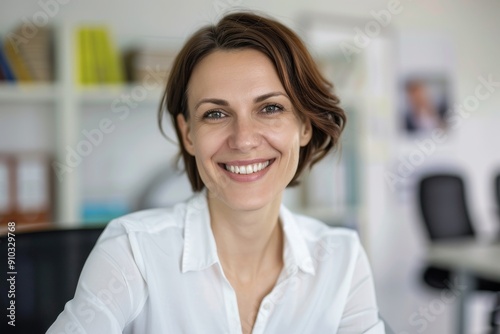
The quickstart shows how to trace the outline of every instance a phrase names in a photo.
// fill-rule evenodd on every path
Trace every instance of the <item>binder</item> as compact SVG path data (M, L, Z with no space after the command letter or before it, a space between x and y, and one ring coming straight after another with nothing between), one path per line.
M51 221L51 187L50 166L48 156L41 153L25 153L16 156L15 171L16 180L15 181L15 206L18 223L46 223Z
M15 221L14 199L14 167L13 160L10 156L2 154L0 157L0 227L6 226L9 221Z
M51 223L52 218L53 194L53 182L52 172L50 168L50 155L38 152L25 152L27 153L5 154L0 154L0 227L5 227L9 221L13 221L17 224Z

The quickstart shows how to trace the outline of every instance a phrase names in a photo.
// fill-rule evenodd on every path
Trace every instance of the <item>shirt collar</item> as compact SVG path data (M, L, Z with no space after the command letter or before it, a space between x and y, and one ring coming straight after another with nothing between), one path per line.
M220 264L215 241L211 227L206 191L202 191L194 196L187 202L187 206L184 225L184 245L182 261L182 273L190 271L199 271L207 268L216 263ZM280 207L280 219L284 233L284 252L283 256L286 276L290 276L296 273L299 268L303 271L312 275L316 275L311 255L292 213L283 205Z

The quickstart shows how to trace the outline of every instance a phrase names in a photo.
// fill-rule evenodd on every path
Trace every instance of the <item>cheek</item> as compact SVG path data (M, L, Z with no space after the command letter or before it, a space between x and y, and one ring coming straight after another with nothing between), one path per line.
M214 170L217 166L212 163L212 158L214 154L217 150L213 142L209 140L194 140L195 158L198 172L203 182L207 188L213 191L213 184L217 182L214 178Z
M195 142L195 157L197 162L203 164L207 163L205 161L211 157L214 153L216 151L215 148L210 141L203 141L203 140L199 142Z
M292 153L299 150L300 146L300 129L296 122L291 122L277 121L270 126L265 128L265 136L270 144L276 148L284 153Z
M196 130L193 139L196 161L202 164L207 164L207 161L211 159L223 146L226 138L225 134L219 130L220 131L214 131L214 129L210 129L201 127Z
M212 195L216 196L224 190L230 181L216 170L220 167L215 164L214 157L225 146L225 139L224 134L211 129L210 131L197 131L194 139L195 159L199 175L207 189L211 192Z

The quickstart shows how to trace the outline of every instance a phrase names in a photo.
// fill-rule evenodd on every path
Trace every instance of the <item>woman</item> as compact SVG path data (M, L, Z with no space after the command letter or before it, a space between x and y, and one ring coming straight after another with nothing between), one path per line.
M320 74L303 44L293 32L274 20L249 13L236 13L225 16L217 25L202 28L189 39L177 57L170 75L159 116L160 125L164 111L168 111L174 123L187 173L196 196L169 209L155 209L133 213L112 221L104 231L83 269L74 299L69 303L48 332L136 333L384 333L384 327L378 317L372 278L367 259L355 232L340 228L332 228L313 219L293 214L281 204L284 188L295 183L303 169L319 160L336 145L345 123L345 115L336 96L331 93L331 86Z

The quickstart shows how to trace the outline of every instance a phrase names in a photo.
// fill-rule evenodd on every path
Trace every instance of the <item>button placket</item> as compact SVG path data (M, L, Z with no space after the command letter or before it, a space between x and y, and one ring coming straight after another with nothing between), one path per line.
M242 333L241 322L239 315L238 308L237 298L236 293L224 273L222 267L219 262L219 269L221 274L223 278L223 286L222 288L224 297L224 301L227 315L228 319L227 318L230 333Z
M241 333L241 328L238 310L236 295L233 289L225 283L224 290L224 295L226 307L226 311L228 316L229 327L232 333Z
M267 295L263 300L258 312L257 318L255 322L254 327L252 331L252 334L259 334L263 333L265 326L267 323L269 315L271 308L271 303L268 299Z

